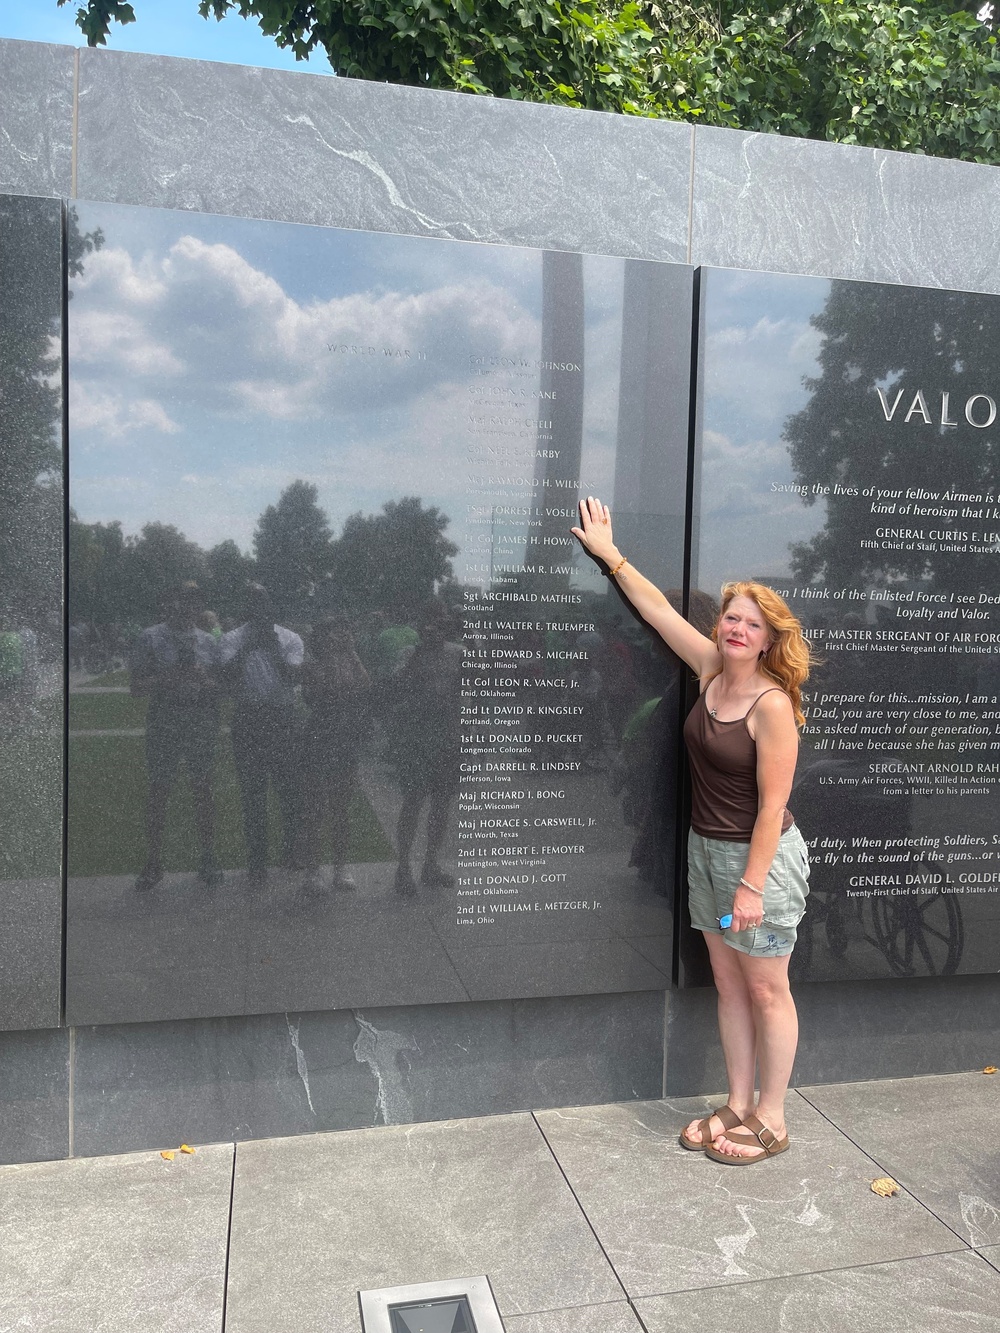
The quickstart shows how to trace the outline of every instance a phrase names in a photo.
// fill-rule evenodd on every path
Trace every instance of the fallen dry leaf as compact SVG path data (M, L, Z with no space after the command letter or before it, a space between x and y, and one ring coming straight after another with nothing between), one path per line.
M186 1144L181 1144L179 1150L181 1153L193 1155L195 1154L196 1150L192 1147Z
M996 1074L998 1071L997 1067L990 1065L987 1066L982 1069L982 1073L989 1075Z
M165 1150L160 1153L161 1158L168 1161L173 1161L175 1156L175 1152L170 1150Z
M883 1177L872 1181L870 1187L872 1191L881 1197L890 1197L898 1192L900 1188L898 1184L892 1179L888 1177Z

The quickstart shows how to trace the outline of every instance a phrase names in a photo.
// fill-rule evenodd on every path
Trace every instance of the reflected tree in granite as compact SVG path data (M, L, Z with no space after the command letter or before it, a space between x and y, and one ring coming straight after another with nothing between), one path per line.
M837 487L826 497L827 521L819 535L795 549L793 571L803 582L822 581L829 587L880 586L901 579L922 579L935 591L990 591L996 585L996 559L991 555L862 548L861 539L877 519L892 527L950 527L947 517L899 514L909 491L923 490L927 507L951 491L995 499L1000 481L1000 451L997 426L979 430L965 419L965 404L973 395L996 395L995 350L1000 340L1000 301L990 296L835 281L825 308L810 321L824 336L819 358L820 374L806 383L812 394L806 407L786 423L784 434L798 481L808 490L815 484ZM944 507L977 511L958 527L982 529L989 514L957 501ZM989 404L981 400L971 410L980 423L989 415ZM942 424L942 394L948 394L945 418L951 424ZM876 488L876 496L860 497L864 488ZM806 492L803 502L813 504L816 497Z
M0 197L0 248L6 261L0 265L0 402L2 406L2 455L0 461L0 608L5 618L51 622L61 611L61 410L60 283L52 249L37 244L39 202Z
M435 506L425 506L417 496L384 503L380 514L350 514L333 548L333 573L338 596L352 615L376 613L390 623L411 624L424 613L437 584L452 579L452 560L460 548L444 534L450 518Z
M329 579L333 563L332 536L328 519L317 503L318 490L315 485L297 479L284 491L276 504L267 507L258 522L253 541L258 576L286 615L306 611L321 585Z
M0 785L0 878L56 873L60 851L61 700L57 682L62 653L63 448L62 443L62 217L54 201L0 195L0 723L3 729L6 779ZM66 235L70 266L78 271L87 252L100 244L100 234L82 235L72 209L67 218Z

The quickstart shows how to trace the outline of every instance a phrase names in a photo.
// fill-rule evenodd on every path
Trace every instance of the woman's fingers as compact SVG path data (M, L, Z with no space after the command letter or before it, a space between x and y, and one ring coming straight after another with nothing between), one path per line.
M744 917L734 914L734 918L732 924L732 930L737 933L747 929L756 929L762 924L762 920L756 918Z
M589 496L578 502L580 518L580 526L571 528L571 532L591 551L603 551L605 544L611 540L610 511L597 497Z

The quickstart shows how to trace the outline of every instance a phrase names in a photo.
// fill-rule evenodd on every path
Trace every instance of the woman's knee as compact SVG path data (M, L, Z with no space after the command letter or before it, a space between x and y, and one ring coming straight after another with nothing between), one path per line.
M745 982L751 1001L756 1008L767 1009L785 1006L792 1001L786 966L767 966L766 963L779 964L780 960L748 960L751 966L744 966L744 974Z

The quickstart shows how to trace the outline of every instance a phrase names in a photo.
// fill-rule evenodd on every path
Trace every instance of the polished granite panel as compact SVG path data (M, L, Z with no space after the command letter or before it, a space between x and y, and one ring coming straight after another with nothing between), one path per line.
M993 976L978 976L799 985L792 987L799 1015L800 1038L793 1075L795 1085L965 1072L995 1058L996 1031L1000 1030L1000 996ZM668 993L666 1090L670 1095L691 1096L725 1085L724 1068L717 1033L715 991L708 987Z
M640 1300L635 1304L647 1333L728 1333L735 1328L752 1328L755 1333L780 1333L792 1329L818 1333L910 1333L914 1330L931 1330L940 1333L999 1333L1000 1276L973 1253L954 1253L806 1275L796 1278L750 1283L727 1289L712 1288Z
M42 1333L119 1333L218 1333L223 1318L226 1252L234 1149L230 1145L202 1147L169 1163L156 1154L11 1167L0 1170L0 1327Z
M996 1077L978 1072L881 1081L864 1085L851 1084L801 1088L801 1094L904 1186L909 1192L974 1248L1000 1244L1000 1163L991 1148L1000 1130L1000 1088Z
M791 965L792 980L829 981L996 973L1000 958L997 721L1000 716L1000 621L996 594L1000 476L990 440L997 409L992 387L1000 302L995 296L867 283L711 269L701 274L702 317L692 583L708 598L729 578L756 578L786 596L818 659L808 684L798 772L788 803L810 848L812 890ZM682 968L685 982L702 980L701 957L685 935Z
M200 1141L238 1140L497 1113L507 1110L657 1096L661 1081L663 994L633 993L624 995L314 1013L77 1029L75 1051L75 1152L87 1156L152 1147L179 1134Z
M621 1302L613 1304L606 1304L547 1311L530 1315L509 1317L504 1320L506 1333L643 1333L642 1327L628 1304Z
M62 797L62 539L62 213L58 201L0 194L0 400L4 405L0 436L0 737L4 758L0 787L0 1030L56 1026L60 1014ZM70 242L84 244L71 216Z
M561 1309L571 1303L598 1304L622 1300L622 1291L530 1115L344 1133L239 1146L237 1157L229 1270L227 1333L271 1333L275 1328L293 1327L301 1333L356 1327L358 1290L445 1279L469 1273L488 1274L502 1316ZM363 1191L345 1190L344 1181L365 1180Z
M681 587L692 273L685 266L78 202L79 228L96 242L74 271L70 306L71 452L67 1019L73 1025L664 989L671 971L678 669L571 536L580 490L614 496L618 540L667 589Z
M64 46L0 38L0 192L52 197L69 195L72 183L72 157L74 48Z
M87 1156L152 1148L177 1138L203 1142L247 1139L371 1124L377 1092L370 1068L358 1060L353 1048L360 1031L350 1011L326 1014L296 1014L179 1022L77 1028L75 1059L75 1152Z
M663 993L641 992L613 996L577 996L535 1000L358 1011L359 1038L354 1053L367 1062L376 1081L376 1101L370 1104L370 1123L403 1123L608 1100L599 1090L616 1086L618 1101L658 1095L662 1074Z
M61 958L61 884L56 877L0 882L0 917L3 933L0 943L0 1031L18 1031L54 1027L58 1024Z
M336 226L682 261L686 258L691 129L685 125L354 80L125 53L81 51L79 186L81 197Z
M0 1032L0 1164L64 1159L70 1151L69 1092L70 1034L65 1028L44 1031Z
M690 1096L707 1095L709 1091L726 1085L725 1065L718 1033L717 996L714 987L705 985L668 992L665 998L666 1023L664 1089L668 1096Z
M701 264L991 292L1000 291L994 238L988 228L968 228L968 218L993 216L1000 201L1000 178L994 167L937 158L710 127L698 127L695 133L691 262Z
M880 1173L875 1164L802 1099L794 1095L786 1108L792 1147L780 1156L750 1168L733 1168L682 1148L676 1138L682 1126L720 1101L706 1098L539 1112L536 1118L630 1299L711 1287L963 1249L963 1242L906 1193L891 1200L893 1226L886 1227L886 1202L870 1192L869 1182Z

